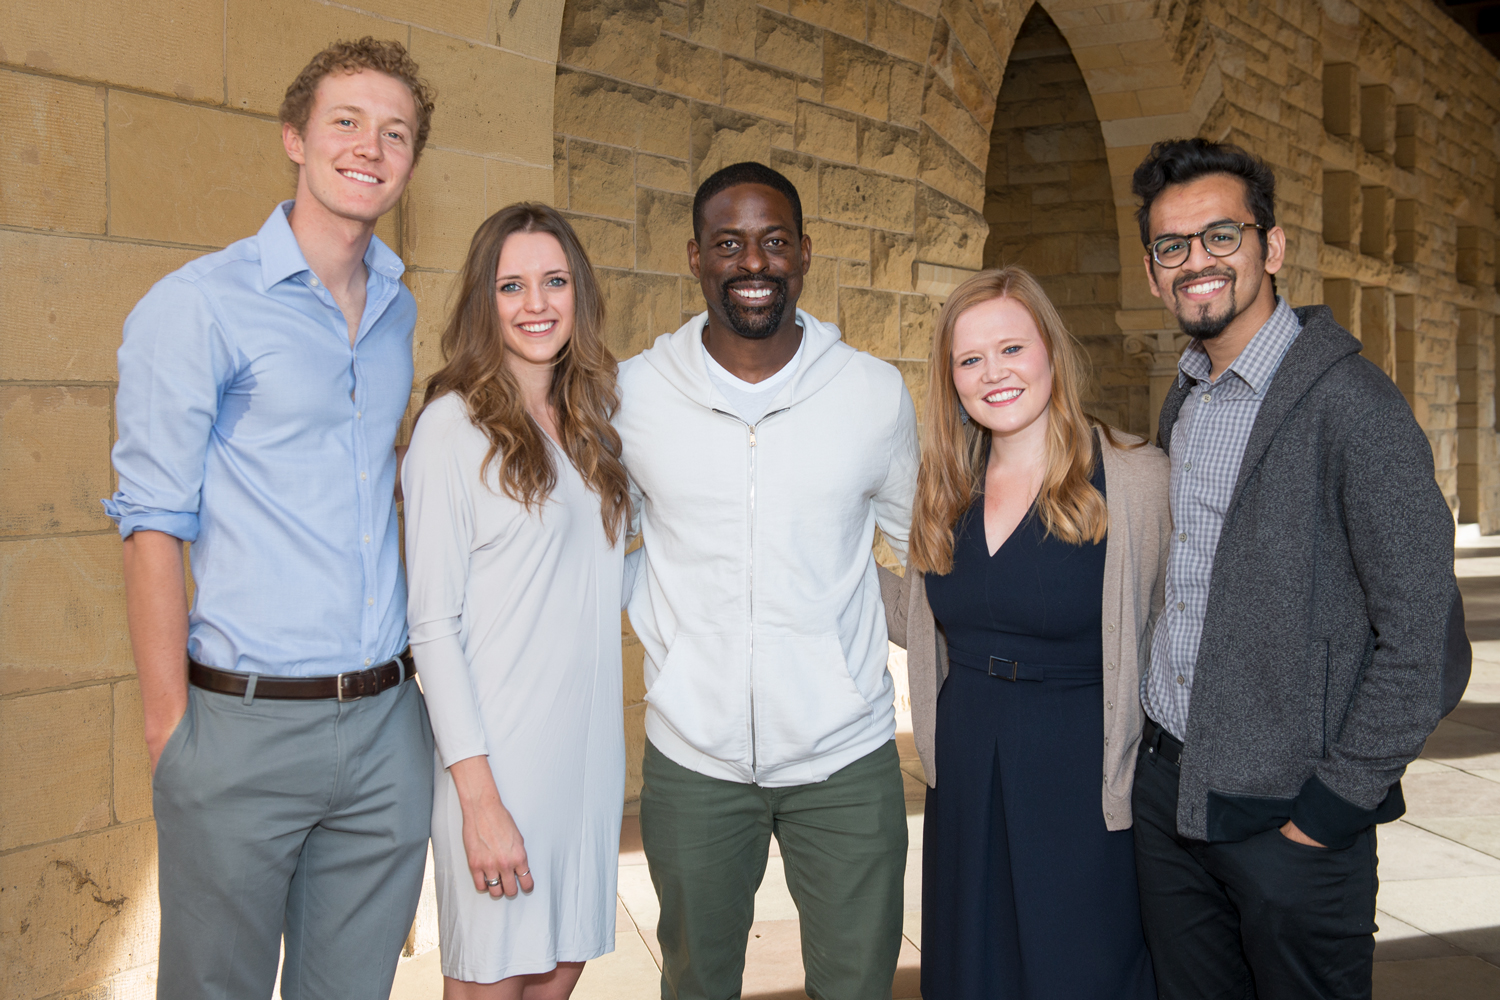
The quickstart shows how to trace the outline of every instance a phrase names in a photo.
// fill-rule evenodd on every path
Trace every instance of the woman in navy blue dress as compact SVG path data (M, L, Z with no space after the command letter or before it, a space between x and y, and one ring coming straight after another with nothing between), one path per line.
M907 577L885 580L892 638L908 648L915 735L927 771L922 912L922 994L929 1000L1155 1000L1155 984L1140 925L1129 808L1130 781L1143 718L1138 701L1139 665L1148 661L1150 626L1160 608L1169 522L1166 459L1160 452L1084 416L1081 403L1086 361L1034 278L1018 268L981 272L955 291L940 315L930 365L931 378Z

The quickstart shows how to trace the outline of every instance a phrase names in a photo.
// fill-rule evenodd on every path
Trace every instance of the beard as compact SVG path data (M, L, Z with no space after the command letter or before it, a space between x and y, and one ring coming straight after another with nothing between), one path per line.
M1212 340L1220 335L1240 312L1236 298L1237 284L1237 273L1231 268L1226 267L1200 272L1190 276L1180 278L1173 283L1174 297L1176 291L1187 285L1212 277L1223 277L1228 283L1228 294L1227 307L1220 316L1209 313L1210 306L1195 307L1177 302L1173 311L1183 333L1198 341Z
M731 278L721 286L721 302L730 326L741 337L754 340L765 339L775 333L782 323L787 305L787 283L784 278L770 275L760 275L752 277ZM731 288L736 284L771 283L775 288L765 306L746 308L731 297Z

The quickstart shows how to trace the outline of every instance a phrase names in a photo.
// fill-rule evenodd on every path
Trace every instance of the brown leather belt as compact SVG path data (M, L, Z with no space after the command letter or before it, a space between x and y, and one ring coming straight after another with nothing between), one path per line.
M302 678L252 674L222 670L189 660L189 681L195 686L218 693L242 696L251 691L252 698L285 699L335 699L342 702L379 694L417 676L414 661L408 648L395 659L367 669L331 675Z

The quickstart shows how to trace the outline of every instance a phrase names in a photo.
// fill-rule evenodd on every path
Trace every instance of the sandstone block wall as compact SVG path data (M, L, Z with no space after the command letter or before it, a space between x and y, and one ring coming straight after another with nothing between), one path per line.
M120 587L118 543L96 500L112 491L114 352L126 312L154 281L187 260L254 231L292 183L273 117L281 90L313 50L332 38L367 33L406 40L441 94L433 136L410 192L379 232L405 259L419 310L416 392L440 362L437 339L454 276L475 226L490 212L518 198L549 200L570 214L603 273L616 352L627 357L704 307L685 262L691 192L700 178L734 159L763 159L798 183L816 254L803 305L840 325L852 344L897 364L922 407L932 324L942 299L971 270L1004 258L1036 265L1099 366L1098 413L1131 429L1150 430L1184 342L1145 282L1128 179L1153 140L1195 134L1244 143L1274 166L1291 253L1278 285L1294 306L1325 302L1402 389L1432 444L1437 479L1460 518L1500 531L1500 452L1495 433L1500 65L1428 0L1039 0L1050 30L1028 0L442 0L261 0L72 0L64 5L17 0L0 13L0 581L0 933L0 998L149 996L154 975L155 877L150 792ZM635 795L644 709L640 647L627 633L625 703ZM409 947L431 947L430 908Z
M1035 273L1092 364L1093 378L1086 402L1089 411L1116 426L1143 434L1150 428L1147 370L1138 359L1126 355L1115 315L1120 303L1120 238L1104 138L1087 84L1065 38L1042 6L1035 6L1026 17L1012 49L998 99L987 167L984 215L990 227L982 261L987 268L1016 263Z
M1292 248L1278 288L1295 305L1326 303L1404 389L1432 443L1438 479L1460 517L1500 528L1500 483L1493 474L1493 351L1458 352L1460 316L1472 313L1478 329L1499 312L1495 296L1497 113L1500 91L1494 59L1428 0L1303 0L1274 5L1060 0L886 0L719 2L605 0L567 4L560 45L554 145L554 198L598 244L615 308L614 346L629 355L703 306L685 267L687 208L693 185L726 161L754 157L781 169L800 186L816 257L803 303L824 318L836 318L851 343L900 365L920 402L932 321L944 295L972 268L1016 260L1040 269L1096 363L1095 412L1127 428L1151 431L1184 340L1145 282L1129 177L1153 140L1195 134L1237 141L1263 156L1277 171L1280 219ZM1112 233L1118 252L1079 257ZM1028 16L1049 23L1044 39L1022 27ZM1462 380L1477 397L1464 409Z
M552 106L559 3L379 0L339 6L307 0L73 0L65 5L19 0L0 11L0 448L0 760L0 998L146 998L154 995L157 921L155 837L139 698L126 629L118 537L98 502L116 488L108 454L114 439L115 355L125 314L155 281L192 258L254 233L277 202L292 195L296 176L282 149L275 113L286 85L314 52L333 39L370 34L407 43L441 97L431 139L407 196L378 232L406 260L425 323L418 344L418 386L436 364L433 329L469 236L488 211L519 197L550 198ZM423 951L435 945L435 916L427 907L407 947Z

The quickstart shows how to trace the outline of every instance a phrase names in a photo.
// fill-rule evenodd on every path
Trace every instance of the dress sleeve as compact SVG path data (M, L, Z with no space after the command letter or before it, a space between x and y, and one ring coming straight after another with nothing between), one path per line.
M461 402L448 396L434 402L418 420L401 474L404 498L409 632L439 755L445 768L462 759L489 753L477 697L461 636L474 527L471 488L478 483L478 466L467 458L464 446L471 428Z
M102 503L124 539L137 530L156 530L189 542L197 540L204 467L209 441L224 390L234 376L233 353L225 339L225 332L202 290L181 278L169 277L155 285L135 307L125 322L123 342L118 352L119 387L116 399L117 441L111 456L118 475L118 491Z

